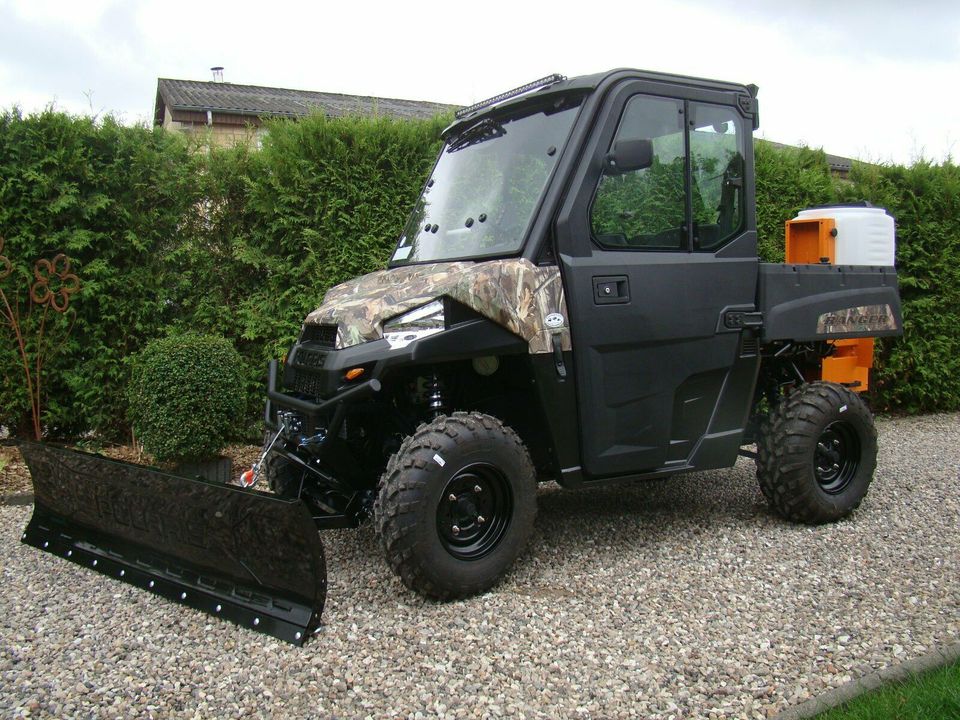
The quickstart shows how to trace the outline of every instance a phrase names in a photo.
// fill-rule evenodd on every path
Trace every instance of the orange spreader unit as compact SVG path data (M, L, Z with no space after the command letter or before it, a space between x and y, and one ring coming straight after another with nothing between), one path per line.
M821 219L798 219L787 221L786 226L786 263L791 264L809 264L832 263L835 256L835 241L836 233L834 220L829 218Z
M832 218L817 219L794 219L786 222L786 264L825 264L834 262L836 237L835 223ZM874 338L869 338L832 340L835 350L832 355L822 360L820 379L846 385L856 392L863 392L869 388L869 371L873 364Z
M838 383L847 385L856 392L862 392L868 389L869 371L873 363L874 339L870 338L856 338L832 341L836 349L832 355L823 359L821 367L821 380Z

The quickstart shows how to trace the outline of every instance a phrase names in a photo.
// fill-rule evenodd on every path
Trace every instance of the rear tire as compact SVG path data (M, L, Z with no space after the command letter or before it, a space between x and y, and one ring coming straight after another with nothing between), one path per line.
M872 415L859 396L843 386L832 383L816 382L802 386L781 401L762 425L758 442L757 477L761 490L772 507L784 518L808 524L820 524L841 519L858 507L868 490L876 465L877 435Z
M515 432L493 417L484 414L458 412L421 425L390 460L382 478L374 508L375 528L389 565L408 588L428 598L443 600L467 597L484 592L496 584L509 569L530 538L536 513L536 479L530 456Z

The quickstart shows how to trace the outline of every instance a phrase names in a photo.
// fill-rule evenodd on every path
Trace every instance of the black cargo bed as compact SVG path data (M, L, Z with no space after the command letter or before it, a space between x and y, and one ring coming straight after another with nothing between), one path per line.
M899 335L902 331L902 316L895 268L884 267L759 263L758 308L763 314L762 341L789 340L801 341Z

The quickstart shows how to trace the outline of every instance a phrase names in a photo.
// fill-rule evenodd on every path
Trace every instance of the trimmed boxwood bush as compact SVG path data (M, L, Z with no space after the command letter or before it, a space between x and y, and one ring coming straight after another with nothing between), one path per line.
M172 336L152 341L131 359L131 381L128 389L129 415L135 434L142 442L145 449L161 462L201 461L214 457L233 435L244 410L245 400L240 355L229 341L223 338L190 333Z

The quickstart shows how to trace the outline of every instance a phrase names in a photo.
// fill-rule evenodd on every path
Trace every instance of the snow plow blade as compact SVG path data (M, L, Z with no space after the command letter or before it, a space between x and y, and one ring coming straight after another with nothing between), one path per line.
M326 570L322 542L304 503L242 488L174 475L160 470L39 443L23 443L19 446L31 473L35 497L34 513L23 535L22 542L163 597L300 646L319 624L326 595Z

